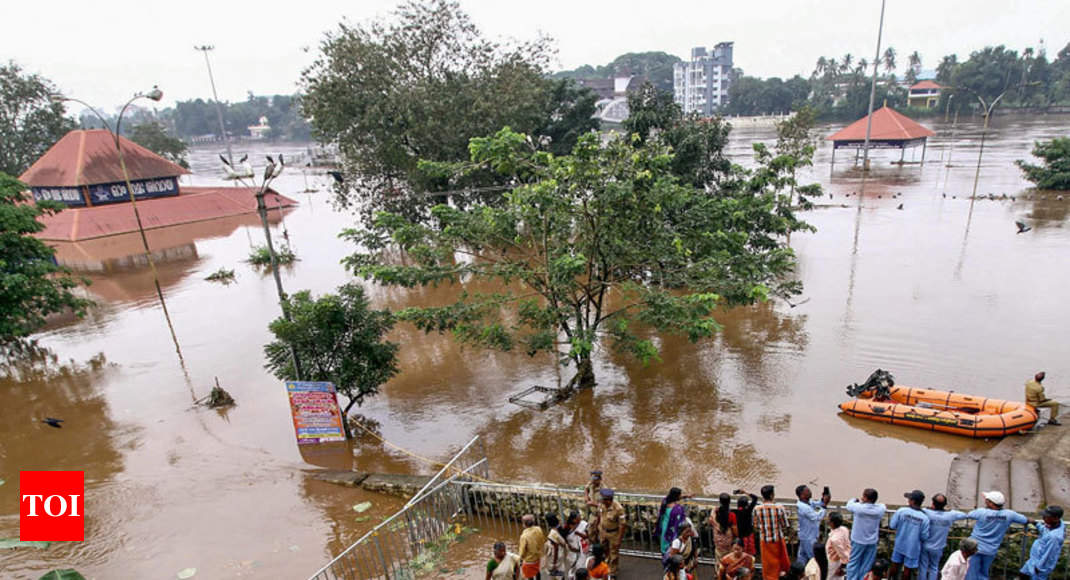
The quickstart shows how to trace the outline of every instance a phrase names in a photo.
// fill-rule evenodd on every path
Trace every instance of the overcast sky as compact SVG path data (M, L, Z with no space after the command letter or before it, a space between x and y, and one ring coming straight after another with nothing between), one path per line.
M311 62L322 35L344 19L357 23L389 14L396 0L293 0L286 2L203 1L153 2L126 0L64 1L16 0L4 5L5 29L0 38L0 59L11 60L54 81L64 93L110 110L137 91L158 84L165 94L164 103L211 95L203 58L192 46L211 43L217 49L210 54L221 100L244 100L248 91L260 94L295 93L301 70ZM530 39L540 32L555 38L561 69L587 64L604 64L623 52L659 50L686 57L691 47L735 41L735 62L746 74L767 77L809 73L819 55L873 58L880 7L880 0L809 0L749 1L673 0L632 2L462 0L461 4L489 37ZM1004 44L1016 50L1044 42L1051 59L1070 39L1070 0L887 0L883 45L896 47L902 70L908 54L917 49L927 70L934 68L943 54L957 53L961 58L986 45Z

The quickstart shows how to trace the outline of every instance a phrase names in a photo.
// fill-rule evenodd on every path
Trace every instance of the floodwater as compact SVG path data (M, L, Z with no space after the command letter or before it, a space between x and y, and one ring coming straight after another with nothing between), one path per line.
M44 468L86 471L86 542L0 551L0 577L36 577L53 567L75 567L90 577L173 577L178 570L196 566L199 577L305 577L400 503L382 497L313 480L307 475L316 465L388 472L431 472L424 458L443 459L477 433L484 439L494 479L580 484L590 468L601 468L610 486L661 492L673 484L703 495L774 483L785 496L796 483L830 484L835 499L845 499L870 484L892 499L905 489L941 490L953 455L994 444L846 418L836 412L846 387L879 367L890 370L901 384L947 388L1000 398L1020 398L1023 382L1037 370L1047 370L1052 396L1070 399L1070 370L1066 339L1070 196L1031 191L1012 161L1027 157L1033 141L1068 134L1070 117L994 118L984 153L977 194L999 198L970 201L980 128L976 122L960 121L949 153L950 127L936 119L925 165L892 166L899 153L878 151L862 196L861 177L843 150L830 170L830 146L823 143L809 177L823 184L827 195L806 217L818 232L792 235L805 291L794 307L781 301L721 313L724 331L704 344L662 337L662 361L647 366L604 351L596 358L597 388L541 413L508 403L507 396L533 385L555 385L570 378L547 357L463 349L445 336L426 335L402 324L391 337L401 343L401 373L360 410L393 446L365 438L352 446L298 451L283 386L262 368L268 322L280 314L272 278L242 261L263 237L255 215L182 226L149 234L180 353L171 338L136 236L60 246L60 259L90 277L98 307L85 321L59 319L38 338L56 356L8 370L0 389L0 538L18 537L18 471ZM287 291L327 292L349 279L338 260L353 249L336 235L355 218L333 210L325 192L305 193L305 176L295 169L276 181L276 188L302 204L292 212L271 215L277 241L287 231L300 261L282 271ZM458 288L403 290L365 286L379 307L443 304ZM223 413L192 406L217 379L237 399L237 406ZM730 153L740 163L748 163L751 141L773 139L772 128L734 130ZM194 151L194 184L219 183L215 148ZM242 145L235 152L298 154L302 146ZM227 287L203 280L220 266L237 270L237 282ZM351 506L366 499L376 504L361 521ZM66 419L62 430L37 422L44 415ZM1033 231L1016 236L1017 219L1031 223ZM313 174L308 181L324 190L327 178Z

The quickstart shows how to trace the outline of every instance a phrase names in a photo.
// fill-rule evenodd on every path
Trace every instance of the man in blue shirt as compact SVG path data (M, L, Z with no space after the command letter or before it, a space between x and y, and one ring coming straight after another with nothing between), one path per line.
M825 508L830 498L827 493L823 493L821 501L811 499L813 493L807 485L798 485L795 491L797 496L798 535L799 543L797 561L806 565L814 556L814 546L818 538L820 523L826 514Z
M1038 538L1032 545L1029 559L1020 570L1019 577L1023 579L1046 580L1057 564L1060 556L1065 536L1066 524L1062 522L1063 510L1060 506L1048 506L1043 513L1043 520L1038 520L1035 525L1039 534Z
M890 578L896 578L901 564L905 569L904 580L910 580L913 576L914 571L918 568L923 544L929 538L930 528L930 522L922 507L925 496L921 490L914 490L903 495L908 501L908 507L899 508L893 515L889 524L890 529L896 530L895 541L891 561Z
M976 521L970 537L978 541L978 552L970 558L967 573L966 580L988 580L990 567L1002 542L1004 536L1011 523L1025 524L1029 521L1026 517L1011 510L1003 509L1005 502L1004 495L998 491L984 492L985 507L971 511L967 517Z
M879 527L886 510L885 505L877 503L878 493L875 489L868 488L863 491L862 500L852 499L846 504L846 509L853 514L851 537L851 552L846 571L846 580L862 580L872 567L875 559L879 533Z
M931 508L923 509L930 521L929 538L923 543L921 556L919 564L919 573L918 580L937 580L941 558L945 549L950 528L954 521L965 519L967 515L963 512L955 510L946 510L947 499L945 495L938 493L932 497Z

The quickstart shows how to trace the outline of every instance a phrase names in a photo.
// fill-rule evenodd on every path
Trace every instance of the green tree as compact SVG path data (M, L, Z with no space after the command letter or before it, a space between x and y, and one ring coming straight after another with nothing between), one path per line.
M583 65L572 70L556 72L553 76L557 78L570 78L580 80L607 79L622 76L636 76L646 80L662 91L672 91L674 87L674 64L682 61L679 57L660 51L648 51L650 52L628 53L622 54L606 65L600 66Z
M730 127L721 117L703 118L696 114L684 115L670 93L656 89L651 83L645 83L640 89L628 96L629 116L622 124L625 131L636 137L636 144L640 146L649 140L656 137L670 147L673 153L670 165L672 172L683 182L699 188L705 188L717 184L727 176L731 169L731 164L722 152L727 144Z
M156 122L146 122L134 126L130 133L129 138L140 145L185 168L189 168L189 164L186 158L187 145L182 140L168 134L162 125Z
M817 143L813 130L816 123L816 113L810 106L803 106L789 118L776 124L777 137L776 150L780 163L785 165L790 176L787 184L792 198L798 193L798 202L805 208L809 208L811 204L807 196L817 195L821 193L820 186L815 184L801 187L797 185L797 172L799 168L812 165Z
M737 167L736 175L711 193L680 182L673 173L671 149L656 135L642 142L638 135L601 142L597 135L584 135L567 157L529 149L526 136L505 128L492 137L471 140L471 162L511 175L518 183L501 205L460 208L443 204L432 207L433 224L420 223L397 214L379 213L372 227L342 233L361 249L344 261L351 271L384 285L409 287L486 280L501 289L491 294L462 293L456 302L442 306L405 308L395 315L427 332L448 332L461 342L495 349L553 353L562 364L576 364L576 374L565 389L594 385L592 355L600 344L647 362L658 359L658 349L650 334L675 332L695 341L711 336L720 328L713 315L716 307L752 303L770 296L798 293L799 283L788 278L796 264L792 250L783 244L784 235L808 227L793 215L789 199L774 184L785 176L785 168L763 163L752 173Z
M0 66L0 172L18 176L24 171L64 135L77 126L73 121L65 116L66 110L62 101L54 101L49 97L58 91L50 81L35 74L25 74L19 65L11 61L6 65Z
M1036 142L1032 151L1032 155L1042 160L1042 165L1029 164L1022 160L1017 160L1016 164L1022 169L1027 179L1041 189L1070 190L1070 137L1063 137L1044 142Z
M45 226L37 220L38 216L55 214L64 206L55 202L30 202L24 192L28 186L0 171L0 342L6 343L28 336L42 327L49 315L70 310L82 317L92 302L75 294L74 289L85 281L71 276L68 270L57 265L54 258L55 250L32 235L43 230Z
M395 323L389 311L372 309L361 287L353 282L339 287L337 294L329 294L313 299L309 291L301 291L287 298L286 305L291 315L291 322L281 317L270 323L269 328L276 339L265 346L266 366L278 379L288 380L294 377L290 348L295 349L301 362L305 380L334 382L338 392L348 399L342 413L347 438L352 438L347 416L354 405L361 406L366 397L376 395L380 387L398 372L397 361L398 344L383 339Z
M310 118L316 139L337 145L343 159L343 170L350 183L360 183L359 188L336 187L337 201L344 206L359 203L366 217L383 208L411 215L424 215L428 205L441 200L407 195L414 191L432 191L447 185L442 175L429 176L418 167L420 159L445 163L466 161L469 138L493 133L507 124L532 134L535 142L544 142L536 132L551 126L562 139L556 145L568 149L580 131L561 127L560 120L576 120L585 128L591 122L566 110L569 102L585 108L587 102L545 75L552 51L547 39L508 45L487 40L454 0L408 1L398 8L393 19L355 26L344 24L321 41L318 59L302 75L304 114ZM500 185L483 174L470 176L464 187ZM500 199L499 191L481 199ZM454 203L467 203L468 198L457 197Z

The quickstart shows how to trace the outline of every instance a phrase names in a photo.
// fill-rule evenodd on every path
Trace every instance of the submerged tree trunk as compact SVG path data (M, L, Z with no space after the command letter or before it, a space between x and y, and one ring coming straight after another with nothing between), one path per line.
M578 389L590 388L595 386L595 377L591 360L588 356L577 361L577 370L575 375L571 378L562 391L562 396L566 398L570 396Z

